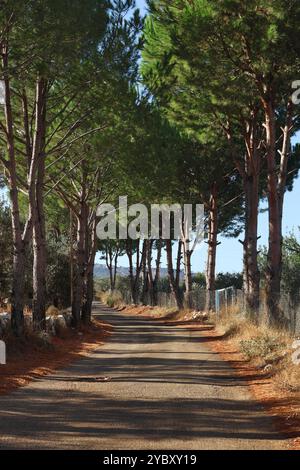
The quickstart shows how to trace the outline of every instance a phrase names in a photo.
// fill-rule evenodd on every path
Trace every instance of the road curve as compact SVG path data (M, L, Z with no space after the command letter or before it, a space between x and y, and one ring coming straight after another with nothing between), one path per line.
M182 449L186 450L219 449L283 449L288 442L275 430L273 421L253 399L244 380L235 376L230 366L215 353L209 350L205 343L205 336L184 327L165 326L153 321L124 315L95 303L95 313L114 325L114 333L103 347L65 369L0 398L0 449L88 449L119 450ZM96 380L107 375L111 381L103 382Z

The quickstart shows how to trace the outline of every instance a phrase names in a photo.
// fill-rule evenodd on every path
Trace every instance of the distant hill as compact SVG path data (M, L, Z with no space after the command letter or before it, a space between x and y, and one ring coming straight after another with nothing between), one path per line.
M106 266L105 264L96 264L94 270L94 274L96 278L108 278L109 276L109 271ZM120 276L127 277L129 274L129 269L126 267L119 266L117 269L117 274ZM161 277L163 278L168 276L167 268L161 268ZM181 277L183 277L183 273L181 273Z
M97 278L108 278L109 276L109 271L105 264L95 264L94 271L94 276ZM117 272L118 275L123 276L125 277L129 275L129 272L128 268L124 267L118 267Z

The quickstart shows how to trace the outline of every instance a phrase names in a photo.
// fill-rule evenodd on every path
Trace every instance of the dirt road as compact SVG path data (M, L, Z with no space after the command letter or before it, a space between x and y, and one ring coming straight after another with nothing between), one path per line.
M271 418L267 416L261 406L253 401L244 379L236 377L228 364L207 348L204 334L183 327L165 326L151 321L125 316L95 303L95 313L115 326L114 333L105 345L86 358L51 376L41 379L7 396L0 397L0 449L11 449L192 449L283 449L287 443L276 431ZM97 381L106 375L112 380L105 382Z

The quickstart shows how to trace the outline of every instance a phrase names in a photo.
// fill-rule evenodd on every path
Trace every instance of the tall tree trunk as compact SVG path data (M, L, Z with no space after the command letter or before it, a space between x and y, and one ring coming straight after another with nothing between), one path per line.
M178 240L177 256L176 261L176 273L175 280L177 288L178 290L180 286L181 262L182 262L182 247L183 245L182 240Z
M155 277L153 276L152 259L153 240L147 240L147 251L146 255L147 273L147 280L148 290L150 305L155 305L154 300L154 291Z
M183 309L183 303L181 297L180 292L176 283L173 266L172 251L172 241L169 239L167 239L166 242L167 265L168 270L168 274L170 285L171 291L175 298L178 309L181 310Z
M245 196L245 237L242 243L243 247L243 286L246 302L246 310L251 319L256 321L258 317L259 305L260 272L259 271L257 258L258 254L257 248L258 232L259 187L259 183L261 168L261 155L259 147L260 140L258 118L259 107L255 106L250 110L249 117L245 122L244 137L246 150L243 165L237 158L238 151L235 148L230 130L227 131L227 137L233 152L232 151L233 161L237 168L242 179Z
M281 284L282 262L282 238L281 215L277 184L276 151L276 122L275 111L272 100L264 102L265 114L266 140L267 152L268 188L269 218L269 237L268 258L266 278L266 308L269 321L274 324L279 325L282 323L282 315L279 307Z
M73 239L73 213L71 208L69 208L69 230L70 246L70 250L69 254L70 258L70 302L72 306L73 298L73 287L74 267L74 260Z
M24 329L24 303L25 271L25 254L29 236L31 229L31 219L30 214L23 233L21 226L18 193L17 173L15 149L14 128L14 121L11 102L11 93L8 66L8 44L3 41L2 54L2 62L4 74L5 103L4 108L6 127L6 134L8 161L3 161L8 172L9 178L8 177L10 192L13 244L13 269L12 284L11 307L11 324L13 332L18 336L22 336Z
M110 289L111 294L114 291L115 287L115 281L113 263L113 259L112 250L111 246L106 246L106 265L109 271Z
M268 192L269 212L269 236L268 263L266 281L266 305L268 318L273 325L282 326L286 321L280 305L282 267L282 226L283 208L287 174L288 159L290 154L291 146L291 132L293 124L293 102L289 100L286 107L286 120L284 128L282 130L283 136L282 147L280 152L280 159L279 172L277 169L276 154L277 150L276 145L276 141L275 110L272 101L265 103L265 120L267 139Z
M140 272L142 276L142 289L141 296L140 300L143 305L147 304L147 300L149 288L148 280L149 281L148 277L147 262L147 258L149 247L149 240L145 239L146 240L143 240L142 250L141 265ZM138 266L137 269L138 271Z
M185 301L187 305L188 309L193 307L192 296L192 280L191 261L192 251L188 249L187 248L185 244L183 244L184 258L184 262L185 284Z
M33 216L33 322L34 328L39 330L46 328L46 246L45 225L44 202L44 197L43 193L44 189L45 161L45 147L46 117L46 97L47 83L42 79L38 79L36 89L36 120L32 159L32 167L36 166L36 174L34 188L34 197L30 197L29 199Z
M153 306L158 305L158 285L160 278L161 265L162 247L162 241L160 238L157 243L157 248L156 265L155 274L153 282L153 291L152 289L153 295Z
M244 268L246 272L245 283L246 281L245 289L246 311L251 320L257 321L260 301L260 274L258 266L258 251L257 244L258 238L257 234L258 230L258 215L259 199L258 176L254 174L250 176L247 176L244 182L245 192L245 206L246 212L245 217L246 221L245 226L245 239L243 243L244 249Z
M216 256L218 243L217 239L218 235L218 194L216 181L212 186L209 206L209 210L208 249L208 253L206 275L206 310L207 312L211 311L215 309L215 288L216 266Z
M83 304L82 306L81 319L84 324L90 324L91 320L92 310L92 306L94 295L94 271L96 251L97 240L96 235L96 219L93 213L94 220L90 222L92 222L92 226L91 233L87 229L86 240L86 246L85 250L86 262L86 266L84 284Z
M140 240L137 240L136 255L135 271L134 273L133 257L134 253L134 249L132 240L127 240L126 252L128 257L129 263L129 273L131 292L132 301L134 304L138 304L139 300L140 275L143 262L143 258L145 255L145 253L142 254L142 257L140 257Z
M80 213L77 217L77 243L75 253L75 260L76 260L74 272L73 287L73 296L72 311L73 323L75 327L78 327L80 323L84 287L85 265L85 236L88 216L86 203L82 201L81 204Z

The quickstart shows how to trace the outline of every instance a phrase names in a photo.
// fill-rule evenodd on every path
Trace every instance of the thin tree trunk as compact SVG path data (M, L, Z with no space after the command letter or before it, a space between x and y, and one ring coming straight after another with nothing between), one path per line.
M160 278L160 273L162 249L162 241L163 240L159 239L157 245L157 252L156 263L155 276L153 282L153 306L158 305L158 285Z
M177 258L176 261L176 273L175 280L177 288L178 289L179 289L180 283L181 263L182 259L182 244L183 246L182 240L178 240Z
M85 202L82 202L79 216L77 218L77 243L75 256L76 262L74 273L73 297L72 310L73 323L75 327L79 327L81 316L81 312L83 296L84 288L85 264L85 237L87 222L87 208Z
M245 292L246 306L246 312L253 321L257 321L260 301L260 274L258 266L258 251L257 244L258 238L257 234L258 228L258 217L259 195L258 183L259 184L257 175L253 174L252 176L248 176L244 182L245 190L246 221L244 247L244 258L246 274L246 288Z
M266 279L266 311L269 321L274 324L279 325L282 323L282 315L279 308L281 284L282 262L282 238L281 215L281 211L277 189L276 149L276 139L275 110L271 101L265 103L265 119L266 135L267 157L268 181L269 224L269 237L268 260Z
M154 294L154 290L155 278L153 275L152 262L152 258L153 240L148 240L147 243L147 252L146 256L147 268L147 277L148 291L150 303L151 306L155 305Z
M42 79L38 79L36 90L36 116L35 133L32 157L32 165L37 167L35 180L34 197L29 199L33 216L33 324L35 329L40 330L45 329L46 325L46 247L45 226L44 203L43 193L45 169L45 161L44 144L45 146L46 95L47 83Z
M234 150L234 146L230 128L227 129L227 137L232 150L232 158L239 172L242 179L245 196L245 239L241 242L243 246L243 285L246 301L246 310L251 319L256 321L258 317L259 305L260 272L259 271L257 258L258 222L259 194L259 183L261 167L261 156L259 146L260 139L258 133L259 128L257 118L260 107L256 106L250 111L249 119L245 121L244 138L246 150L243 166L237 158L238 151Z
M133 262L133 247L132 240L127 240L126 245L126 253L128 258L129 264L129 274L130 286L132 302L135 303L134 292L134 287L135 283L134 281Z
M192 296L192 277L191 264L191 260L192 252L188 249L187 248L185 244L183 244L184 257L184 261L185 283L185 301L187 305L188 309L193 307Z
M85 249L86 261L86 266L84 284L83 304L82 306L81 319L84 324L90 324L91 320L92 310L92 306L94 295L94 270L96 251L97 240L96 235L96 221L95 214L91 215L94 219L92 223L91 235L89 232L88 227L87 228Z
M112 250L111 246L107 246L106 249L106 265L109 271L110 287L110 291L111 293L114 291L115 287L114 282L113 265L113 261Z
M211 190L211 194L209 206L209 226L208 249L208 253L206 275L206 310L207 312L211 311L215 309L215 289L216 267L216 256L218 243L217 239L218 235L218 214L217 187L216 183L214 183Z
M11 324L13 332L18 336L22 336L24 329L24 298L25 276L25 253L30 229L29 222L25 228L27 234L22 233L18 195L17 173L16 164L14 133L14 122L11 101L11 96L10 83L8 75L8 44L4 44L2 50L2 62L4 73L5 100L4 109L6 126L7 151L9 160L6 164L9 176L8 180L10 189L11 213L12 225L13 247L13 269L12 284L11 307Z
M72 306L73 300L73 287L74 267L74 262L73 243L73 212L71 208L69 210L70 218L69 227L70 247L70 302Z
M175 279L173 266L172 251L172 241L169 239L167 239L166 242L167 265L170 285L171 291L175 298L178 309L181 310L183 309L183 304L179 290Z

